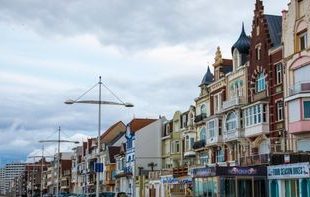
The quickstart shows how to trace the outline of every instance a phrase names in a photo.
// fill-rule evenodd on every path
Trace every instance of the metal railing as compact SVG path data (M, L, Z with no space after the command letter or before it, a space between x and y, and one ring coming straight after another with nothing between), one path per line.
M247 156L243 157L240 157L240 162L241 166L250 166L255 165L268 164L270 161L270 154L258 154L256 155Z
M243 97L236 96L236 97L231 98L223 102L223 106L222 109L224 110L234 106L239 105L242 103Z

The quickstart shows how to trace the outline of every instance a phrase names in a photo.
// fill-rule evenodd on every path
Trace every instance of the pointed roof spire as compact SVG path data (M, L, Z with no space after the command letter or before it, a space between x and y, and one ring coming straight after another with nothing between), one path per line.
M240 53L245 54L249 54L250 44L250 38L246 35L243 21L242 24L242 28L241 33L238 39L234 45L233 44L231 51L232 49L232 54L234 50L236 48L239 52Z
M202 80L200 86L204 85L208 85L212 83L214 79L213 73L212 75L209 65L207 71Z

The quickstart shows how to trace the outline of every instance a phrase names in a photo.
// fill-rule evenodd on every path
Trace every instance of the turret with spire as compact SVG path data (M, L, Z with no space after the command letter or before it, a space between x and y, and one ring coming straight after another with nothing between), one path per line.
M234 45L232 46L231 51L232 52L234 68L236 68L240 66L245 64L248 60L249 52L251 44L251 41L250 37L246 35L244 27L244 23L242 23L242 28L241 33L238 39Z

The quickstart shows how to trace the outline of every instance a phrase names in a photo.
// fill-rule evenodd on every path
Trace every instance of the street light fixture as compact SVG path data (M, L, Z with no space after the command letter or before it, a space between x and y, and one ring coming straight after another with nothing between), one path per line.
M59 195L59 181L60 177L59 179L60 173L60 143L70 143L79 144L79 141L63 140L60 139L60 133L61 129L59 126L58 133L58 139L56 140L40 140L39 143L52 143L57 142L58 144L58 150L57 165L58 163L57 168L57 180L56 193L56 197L60 196Z
M100 166L100 146L101 124L101 105L116 105L128 107L134 107L134 105L130 103L126 102L124 102L118 97L105 85L103 83L101 79L101 76L99 76L99 81L94 86L84 93L81 96L74 100L70 99L65 101L64 103L69 105L77 103L88 104L98 104L99 108L98 113L98 122L97 151L97 162ZM90 91L98 85L99 87L99 99L97 100L78 100ZM101 96L101 89L103 85L119 102L109 101L102 101ZM96 197L99 197L99 178L100 172L96 172ZM99 171L101 170L97 170L95 171Z

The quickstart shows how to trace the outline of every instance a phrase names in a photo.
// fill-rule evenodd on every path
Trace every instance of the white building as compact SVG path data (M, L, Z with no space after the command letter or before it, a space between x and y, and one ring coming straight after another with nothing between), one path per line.
M1 168L0 171L0 195L4 194L5 192L4 182L5 174L5 168Z
M158 119L134 119L127 125L126 134L126 153L124 157L117 157L117 175L123 174L123 176L118 176L120 180L119 191L127 193L130 196L139 196L135 189L135 177L139 175L140 170L146 171L151 170L149 166L150 162L151 163L155 164L155 169L161 169L161 136L163 118Z
M9 192L11 185L12 181L13 183L14 178L18 176L25 170L25 165L27 164L21 163L12 163L10 164L6 164L6 165L2 172L2 177L4 173L4 184L3 182L4 188L4 194L7 194Z

